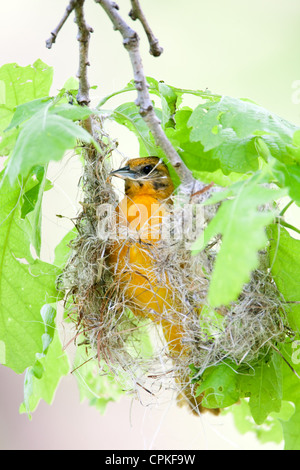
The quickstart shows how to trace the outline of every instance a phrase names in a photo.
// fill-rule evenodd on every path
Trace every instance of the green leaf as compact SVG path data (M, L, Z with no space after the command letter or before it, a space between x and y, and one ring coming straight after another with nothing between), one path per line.
M279 186L288 188L289 196L300 206L300 166L296 165L285 165L280 162L276 162L273 166L272 171L278 182Z
M44 97L35 100L24 103L16 107L16 110L11 121L9 125L5 131L7 131L19 126L22 123L27 120L35 114L39 112L49 106L49 101L51 101L51 97Z
M10 122L16 107L17 106L30 101L48 96L52 82L53 74L53 69L45 64L41 60L37 60L33 65L22 67L14 63L3 65L0 69L0 79L2 92L2 96L0 108L0 135ZM5 86L5 98L3 90Z
M285 309L291 327L300 332L300 305L292 302L300 302L300 240L292 237L286 229L274 224L268 228L268 234L270 241L269 253L270 259L271 273L278 288L286 301L291 303L285 304Z
M26 412L30 417L32 412L36 409L41 399L50 404L52 403L56 389L62 377L68 373L69 369L69 364L66 354L62 349L58 333L57 333L55 321L56 311L51 305L44 305L41 310L41 314L45 327L45 331L42 336L43 348L43 352L35 354L37 358L34 365L27 369L24 382L24 401L20 407L20 413Z
M216 259L209 290L208 299L212 306L226 305L237 299L244 284L249 281L251 272L258 266L258 251L266 246L267 239L264 228L273 220L274 212L269 210L259 211L259 207L282 196L282 192L259 185L258 175L256 175L250 179L236 184L237 193L235 197L223 202L216 215L209 224L202 235L192 247L195 252L202 250L216 234L222 234L222 243Z
M201 142L204 148L204 152L211 152L211 158L220 160L222 171L226 174L232 171L238 172L257 171L259 163L255 143L256 135L264 140L272 150L273 156L287 163L293 161L288 147L292 142L293 135L298 127L280 118L254 103L229 97L223 97L219 101L207 102L196 107L187 124L191 128L190 141Z
M27 189L23 196L23 202L21 212L21 218L24 219L29 213L33 211L37 203L39 196L41 186L44 180L45 180L44 190L46 191L52 188L52 183L48 180L45 179L45 173L45 169L41 166L36 166L38 167L34 167L31 175L32 181L32 187L25 188ZM29 187L28 183L27 184Z
M297 376L285 362L283 365L283 399L294 404L294 412L290 419L281 422L282 426L285 444L285 450L300 450L300 436L299 432L300 418L300 381L299 377L300 373L300 368L299 366L300 362L298 354L294 358L294 350L291 344L285 346L281 351L284 355L288 363L296 370ZM298 351L300 342L297 340L297 345Z
M204 407L211 408L225 408L237 402L240 396L238 385L238 374L232 364L230 365L224 363L208 369L204 372L203 377L196 391L197 396L205 392L204 398L202 403Z
M252 415L256 424L262 424L270 413L274 411L279 412L281 407L282 393L282 358L274 351L271 352L271 357L266 360L262 360L257 367L255 367L253 375L242 375L240 379L240 386L246 396L250 396L249 404Z
M0 105L6 104L5 103L6 99L5 86L5 82L2 80L0 80Z
M82 348L77 348L74 364L73 375L76 376L80 393L80 397L81 401L88 399L90 405L93 406L102 414L104 413L108 403L111 402L118 401L124 393L123 390L116 380L115 376L110 373L107 366L103 365L102 374L99 370L99 365L97 360L92 356L88 357Z
M240 399L239 404L237 405L233 405L228 411L232 412L235 425L238 431L243 434L249 432L253 432L261 443L264 444L268 442L273 442L279 445L283 440L282 422L289 420L294 411L293 405L289 402L283 401L279 412L271 412L262 425L257 425L253 419L247 399Z
M268 146L265 141L258 137L254 143L259 154L268 164L270 175L270 181L275 182L280 187L287 188L289 196L300 206L300 167L297 162L281 162L281 155L284 154L284 151L277 153L277 149L269 143ZM295 136L297 134L298 130L294 135Z
M74 102L78 93L79 85L79 81L78 79L74 77L70 77L64 84L62 88L62 89L59 90L59 94L58 96L67 98L69 102Z
M72 230L67 233L56 247L55 250L55 254L54 265L58 267L63 268L68 259L70 254L70 250L69 243L76 238L77 234L77 229L74 227Z
M212 152L212 157L217 158L220 162L222 171L226 174L233 172L242 173L246 173L252 171L256 171L259 167L258 157L255 146L255 139L248 137L245 138L231 137Z
M288 143L292 141L293 134L297 130L297 126L271 113L265 109L251 102L226 96L215 102L211 102L199 105L194 111L189 123L193 129L190 137L194 140L201 140L206 150L209 150L227 141L228 137L235 136L242 139L248 137L256 135L271 135L278 136Z
M69 77L71 78L67 79L63 86L63 89L66 90L74 90L78 91L79 87L79 82L78 78L74 77Z
M45 113L49 112L73 121L77 121L84 120L92 114L95 114L95 110L76 104L65 103L63 97L56 97L56 99L49 97L45 97L24 103L18 106L9 125L6 130L7 131L19 126L24 122L31 118L34 115L38 113Z
M76 104L62 103L51 107L49 110L50 113L56 114L62 117L72 121L82 121L88 118L91 114L95 114L95 110L91 109L86 106L81 106Z
M71 149L75 146L77 139L87 142L94 142L92 136L84 129L72 121L61 116L41 111L30 118L23 126L18 138L6 170L11 183L15 181L18 175L27 176L32 167L36 165L44 165L52 160L57 161L62 158L66 150Z
M170 87L161 81L158 85L158 89L160 94L162 106L162 124L163 128L174 127L174 117L176 110L177 103L178 97L177 93Z
M231 185L236 182L247 179L251 176L248 174L244 174L232 172L226 176L220 169L217 170L212 172L204 171L193 171L194 177L204 183L209 184L213 182L215 184L222 187L226 187Z
M283 393L282 388L282 359L276 352L272 351L269 357L263 359L254 366L247 368L231 363L222 363L217 366L210 367L204 371L196 391L197 395L204 394L202 403L204 407L213 408L225 408L237 403L244 397L250 397L249 401L250 411L256 425L263 424L272 412L279 412L281 409L281 402ZM245 430L250 430L247 426Z
M133 103L125 103L115 109L113 115L114 119L116 122L125 126L131 131L135 133L138 139L140 146L140 155L146 156L147 155L157 155L157 148L152 137L149 129L146 123L141 116L139 112L139 108Z
M46 177L46 172L44 167L38 166L33 168L30 177L27 182L26 190L23 195L23 203L21 209L21 218L25 219L24 226L27 232L31 242L38 256L40 255L41 243L41 239L42 201L44 192L52 188L52 185ZM31 186L30 182L32 183L32 188Z
M0 143L0 156L8 156L12 151L15 145L17 138L19 134L19 128L15 128L10 131L6 132L5 133Z
M0 195L0 339L5 345L6 358L5 365L20 373L35 362L35 356L37 352L42 352L42 336L44 329L40 314L40 310L47 300L53 301L57 295L55 283L58 272L57 268L49 264L33 258L31 254L30 239L26 231L25 221L21 219L21 205L23 193L26 192L27 179L23 181L22 185L17 181L12 188L2 172Z
M192 142L190 138L191 129L187 127L187 124L192 112L191 108L184 107L176 112L174 119L175 119L175 128L166 128L166 134L186 165L194 172L196 178L199 171L214 172L220 168L220 163L218 159L213 159L210 152L205 152L201 142Z
M300 401L295 396L293 401L297 404L296 410L294 414L291 419L287 422L282 423L285 445L285 450L299 450L300 448L299 430L300 416ZM299 393L299 386L296 391Z

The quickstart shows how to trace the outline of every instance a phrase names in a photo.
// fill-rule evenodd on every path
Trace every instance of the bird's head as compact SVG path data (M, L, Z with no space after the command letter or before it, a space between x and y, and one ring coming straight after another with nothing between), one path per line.
M128 197L133 197L139 194L147 194L156 197L156 199L163 200L167 199L174 192L174 186L167 167L163 161L157 157L152 156L148 157L130 159L127 163L127 165L117 170L111 172L109 176L115 176L125 180L125 192Z

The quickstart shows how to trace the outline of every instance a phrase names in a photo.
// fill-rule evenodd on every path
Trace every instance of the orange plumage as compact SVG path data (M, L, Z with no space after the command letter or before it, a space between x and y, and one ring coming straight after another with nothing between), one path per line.
M117 208L119 232L121 236L124 229L126 236L120 238L111 246L108 261L124 294L124 298L128 306L136 316L149 318L161 325L171 357L177 358L188 353L188 347L183 343L184 331L180 316L176 313L181 307L165 272L160 277L154 268L155 262L155 245L161 237L160 231L165 217L170 209L171 201L170 197L175 189L167 167L161 160L155 157L129 159L127 166L111 173L112 176L116 176L125 180L125 196ZM201 405L201 397L194 398L189 385L189 378L188 373L183 377L179 378L186 388L181 397L188 401L193 410L197 412L203 409Z

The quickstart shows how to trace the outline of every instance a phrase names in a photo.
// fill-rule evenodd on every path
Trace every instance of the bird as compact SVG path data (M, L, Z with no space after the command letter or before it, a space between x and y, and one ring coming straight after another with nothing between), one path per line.
M119 237L110 245L107 262L117 280L127 305L134 315L138 318L147 318L161 326L170 356L175 359L187 357L189 353L189 347L185 341L185 332L180 309L180 302L165 272L161 279L155 268L155 248L161 238L161 228L172 207L172 197L175 188L166 164L157 155L148 157L134 158L127 161L127 165L116 170L110 172L110 177L117 177L125 180L125 195L118 205L116 210L118 221ZM176 381L182 384L183 389L178 396L177 400L179 405L187 403L196 415L206 410L202 405L202 396L195 396L190 380L189 372L177 377ZM213 414L218 414L218 410L212 410Z

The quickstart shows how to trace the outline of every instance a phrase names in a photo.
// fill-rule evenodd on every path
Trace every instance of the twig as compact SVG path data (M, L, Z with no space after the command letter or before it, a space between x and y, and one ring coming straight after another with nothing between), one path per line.
M51 31L51 35L46 41L46 46L49 50L55 42L58 34L73 10L74 10L77 0L70 0L69 5L67 6L63 16L57 26Z
M153 56L157 57L161 55L163 51L163 48L159 45L159 41L158 40L154 35L143 12L141 8L138 0L131 0L132 9L131 10L129 14L129 15L132 19L133 20L139 19L143 27L148 39L150 47L150 52Z
M84 16L84 10L83 8L85 0L70 0L62 18L56 27L51 33L51 37L46 40L46 46L49 50L55 42L58 34L73 10L75 10L75 23L77 24L78 30L77 39L79 43L79 67L77 75L79 82L79 89L77 97L77 100L80 105L87 105L90 103L89 92L90 88L87 75L87 68L90 64L88 58L88 54L90 34L94 31L86 22Z
M191 195L191 197L192 197L203 194L205 192L209 190L214 184L214 182L210 183L210 184L205 186L201 189Z
M156 145L161 148L177 173L181 181L181 192L187 195L191 194L198 182L193 177L192 172L188 169L171 143L165 134L161 126L160 120L155 113L148 89L149 86L144 73L142 61L139 49L139 38L137 34L124 20L119 13L117 4L109 0L95 0L95 2L100 4L112 22L115 30L119 31L123 38L123 44L129 54L132 65L134 75L134 79L137 92L137 98L136 103L140 110L140 113L148 126L154 138Z
M87 68L90 64L88 58L90 34L93 30L86 22L84 16L84 10L83 8L85 0L77 0L75 3L75 21L78 27L78 32L77 39L79 42L79 69L77 75L79 82L79 89L78 93L77 98L78 103L83 106L84 105L88 106L90 102L89 94L90 86L88 81Z

